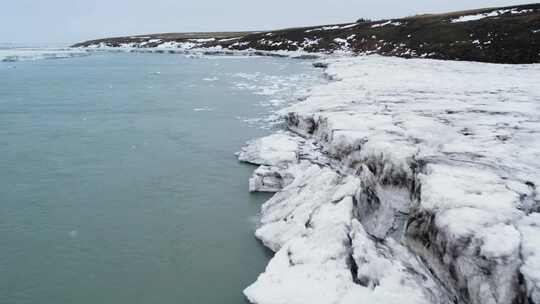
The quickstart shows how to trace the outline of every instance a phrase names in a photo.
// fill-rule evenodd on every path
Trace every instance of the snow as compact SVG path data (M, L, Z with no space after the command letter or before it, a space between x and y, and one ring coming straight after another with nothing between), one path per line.
M104 42L102 42L88 46L83 49L94 50L117 51L129 51L146 52L161 51L165 50L173 52L184 52L188 50L195 50L203 44L215 40L215 38L209 38L207 39L190 39L186 41L179 42L175 41L163 41L163 39L150 39L142 41L138 39L136 41L123 43L117 46L112 46ZM207 48L208 51L214 50L211 48Z
M262 206L261 219L261 226L256 230L256 235L266 246L275 251L279 250L287 241L300 236L307 230L307 224L312 213L323 204L329 203L334 190L337 186L339 177L336 173L327 168L321 168L316 165L312 165L295 178L294 181L281 191L276 194Z
M353 23L353 24L346 25L341 27L341 29L346 29L354 27L360 24L356 23Z
M540 213L534 213L522 219L518 226L522 236L522 248L523 264L521 267L521 271L523 274L527 283L528 292L534 303L540 302L540 256L539 252L540 244Z
M163 42L159 44L154 48L159 49L178 49L187 50L195 47L199 45L198 44L197 41L189 42L184 42L166 41L168 42ZM141 47L136 45L135 45L134 48Z
M394 22L391 20L389 20L389 21L381 23L379 23L371 25L371 28L374 28L383 27L388 25L399 26L403 24L400 22Z
M307 47L319 44L319 43L321 39L314 39L304 38L304 42L302 44L303 47Z
M292 182L263 205L261 224L255 235L276 253L263 273L258 277L257 281L243 291L251 302L258 303L351 303L360 299L384 301L388 303L397 303L400 295L408 295L407 303L445 303L444 293L438 289L426 269L422 268L405 248L394 242L382 247L373 240L353 218L354 206L353 197L360 184L359 179L351 176L341 177L330 169L313 165L303 164L308 167L298 171ZM353 277L350 269L351 257L358 263L358 278ZM415 269L419 272L411 273L406 269ZM390 258L394 254L399 254L394 259Z
M510 303L523 296L540 301L540 248L538 206L540 197L535 187L540 184L540 116L539 65L506 65L365 56L327 59L326 78L334 81L310 87L308 98L279 111L290 130L243 147L244 160L262 165L249 182L251 191L277 191L262 207L260 225L255 234L267 247L277 252L262 275L243 292L252 303L449 303L453 301L476 303ZM524 278L527 295L520 295L519 276Z
M236 40L240 39L244 36L240 36L236 37L228 38L219 39L220 42L224 42Z
M316 31L324 31L340 29L342 27L335 25L337 26L326 26L318 28L307 30L304 32L308 33Z
M501 256L506 257L510 257L517 253L519 249L521 238L520 234L513 225L509 225L500 223L479 231L479 236L483 241L480 254L488 258L492 258Z
M258 44L276 47L287 45L295 47L295 51L290 51L285 49L269 51L247 48L252 42L248 41L238 41L241 37L217 39L212 38L196 39L189 39L181 42L175 41L164 41L161 39L149 39L153 42L139 40L117 44L113 44L108 42L101 42L78 48L79 51L99 51L122 52L161 53L167 53L182 54L190 58L200 58L202 57L211 58L216 55L231 58L231 57L240 58L248 56L271 56L297 58L307 59L307 57L325 57L327 54L309 52L304 49L319 43L322 39L311 39L307 38L302 42L287 40L258 39ZM206 43L212 41L223 42L234 41L225 47L221 45L207 46ZM344 51L349 52L348 48L344 47ZM340 54L339 49L334 53ZM267 38L272 36L264 35ZM328 29L328 27L323 28Z
M533 11L534 10L528 9L523 10L509 9L503 9L501 10L497 10L486 13L484 13L469 15L462 16L451 20L452 23L475 21L490 17L496 17L509 13L513 15L516 14L520 14L529 13Z
M340 29L346 29L354 27L358 25L358 23L351 23L353 24L341 25L325 26L317 28L310 29L305 31L307 33L318 31L324 31Z
M190 41L201 43L214 41L217 39L213 38L197 38L195 39L190 39Z
M409 274L408 269L416 269L418 264L396 262L388 257L394 252L400 252L400 258L408 257L407 250L392 242L392 248L376 249L378 245L363 231L358 223L352 223L354 206L352 197L358 185L358 179L354 177L340 177L330 169L312 165L295 177L294 181L263 205L261 224L255 235L276 253L262 274L258 277L256 282L245 289L244 294L253 303L351 303L360 299L383 300L389 303L397 303L400 295L408 295L407 303L440 303L431 293L438 293L433 280L425 269L419 269L419 274ZM373 284L359 285L350 268L351 256L359 262L364 261L357 274L363 278L369 278ZM342 198L333 202L336 197Z
M299 148L298 143L285 133L277 133L269 136L257 139L251 142L243 148L238 154L238 158L242 161L260 165L268 165L273 166L288 162L296 162L298 159L297 152Z
M503 216L507 220L511 220L520 215L516 208L519 203L519 195L507 188L504 180L493 172L467 167L429 164L426 169L426 173L420 175L419 179L422 185L422 192L421 203L423 208L427 210L439 211L443 210L467 208L463 215L465 218L470 212L470 208L478 209L487 212L493 213L493 216L497 217L496 222L500 221ZM456 234L462 234L457 232L470 227L471 233L477 228L473 219L468 219L467 224L457 225L456 230ZM448 221L447 225L453 226L460 221L461 214L456 214L456 220L450 219L445 219ZM482 220L481 225L486 224L481 218L476 219Z

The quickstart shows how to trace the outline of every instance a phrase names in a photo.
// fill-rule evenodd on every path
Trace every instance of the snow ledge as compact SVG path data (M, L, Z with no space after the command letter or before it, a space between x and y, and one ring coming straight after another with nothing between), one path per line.
M243 292L252 303L493 303L540 303L539 221L540 199L536 187L540 182L540 145L538 138L540 131L540 93L534 79L540 79L540 66L514 66L390 58L369 56L326 60L328 78L340 80L313 87L309 98L281 111L290 131L251 141L239 154L241 160L261 165L250 181L250 191L276 191L275 195L262 206L260 226L255 235L276 253L262 275Z

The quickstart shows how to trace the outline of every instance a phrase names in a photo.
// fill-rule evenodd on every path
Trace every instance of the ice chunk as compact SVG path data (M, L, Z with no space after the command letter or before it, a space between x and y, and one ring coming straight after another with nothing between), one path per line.
M242 161L260 165L264 165L275 166L283 163L298 162L298 139L286 133L277 133L248 142L246 146L244 146L238 154L239 161Z

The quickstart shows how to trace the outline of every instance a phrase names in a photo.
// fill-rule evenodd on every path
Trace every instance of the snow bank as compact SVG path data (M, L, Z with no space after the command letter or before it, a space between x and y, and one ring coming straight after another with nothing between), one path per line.
M508 303L524 301L528 298L535 303L539 302L540 288L538 244L540 197L536 189L540 181L540 113L537 81L540 77L540 66L501 65L425 60L408 60L375 56L327 59L326 77L335 81L311 88L309 97L279 112L285 119L291 133L277 135L251 143L244 150L244 160L265 165L254 172L250 188L278 191L261 209L261 223L255 235L276 253L266 270L244 293L252 303L463 303Z
M402 246L395 242L380 244L365 232L360 224L354 219L355 205L355 193L360 183L358 178L351 176L339 176L333 169L312 165L300 171L292 182L262 206L261 225L255 234L267 246L276 252L263 274L243 292L252 303L354 303L361 300L389 303L404 303L402 297L407 295L407 303L445 303L449 299L444 291L439 288L427 270Z

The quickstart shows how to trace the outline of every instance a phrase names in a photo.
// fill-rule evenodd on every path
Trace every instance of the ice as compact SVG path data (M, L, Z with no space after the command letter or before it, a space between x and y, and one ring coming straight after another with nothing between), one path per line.
M217 77L206 77L202 79L203 81L212 82L218 81L220 79Z
M237 154L240 161L248 162L253 164L274 166L289 162L297 162L298 158L297 154L299 149L297 138L291 136L285 133L277 133L266 137L260 138L250 142Z
M540 196L536 188L540 183L540 93L537 82L540 77L540 65L505 65L364 56L324 60L327 83L311 86L308 97L277 112L285 119L289 131L259 142L253 141L243 151L245 159L264 166L255 171L252 191L278 191L262 208L260 225L255 235L276 253L263 274L244 293L254 303L509 303L531 299L535 304L540 302L539 216Z
M243 292L252 303L342 303L348 303L356 299L372 300L383 299L382 295L392 293L397 301L398 295L408 294L410 303L431 303L423 293L428 291L414 281L401 264L394 266L394 262L375 250L376 244L364 231L360 240L361 227L354 225L351 232L354 205L352 195L358 184L356 178L350 177L342 179L330 170L313 166L301 176L297 176L293 182L263 206L262 227L257 230L257 237L261 238L266 245L277 252L267 267L254 284L249 287ZM372 278L380 286L359 284L350 269L352 260L367 261L358 267L358 276ZM366 246L374 250L365 252ZM389 269L395 269L395 273L389 273ZM341 198L335 202L331 198ZM358 293L364 296L357 297Z
M42 49L30 48L19 48L15 49L0 49L0 62L7 62L30 61L48 59L61 59L77 57L81 57L90 55L90 53L83 50L72 49L40 48Z
M316 165L312 165L297 176L292 183L276 194L262 206L261 227L257 229L256 236L268 247L276 251L288 241L299 236L306 231L311 214L320 206L329 202L332 198L333 192L338 185L339 180L339 176L334 172L328 168L321 168Z
M534 303L540 303L540 253L538 249L540 248L540 213L536 213L524 218L519 224L519 229L522 236L522 251L523 263L521 267L521 271L526 281L527 292Z
M210 107L197 107L199 108L194 108L193 111L198 112L209 111L213 111L214 109Z
M249 181L249 188L250 192L275 192L279 191L290 184L298 174L310 166L310 162L306 161L302 161L299 163L283 167L271 166L267 166L263 165L256 169Z
M282 189L288 182L286 177L287 173L282 171L279 167L261 166L255 170L252 177L249 180L249 192L276 192Z
M422 268L406 249L394 242L384 245L379 245L364 231L359 223L354 220L354 203L353 196L359 185L359 180L354 177L340 177L328 169L313 165L294 178L294 181L281 192L264 204L261 221L262 225L255 234L272 250L277 251L264 272L256 281L243 292L252 303L352 303L359 300L397 303L399 296L407 295L407 303L446 303L445 293L436 286L426 269ZM359 265L356 272L351 270L352 264ZM398 256L391 258L395 252Z
M377 242L365 231L359 221L353 220L350 234L352 247L352 257L357 267L357 283L368 288L352 288L341 303L357 303L361 301L368 303L451 303L449 295L437 285L436 281L429 272L408 250L391 239L386 242Z

